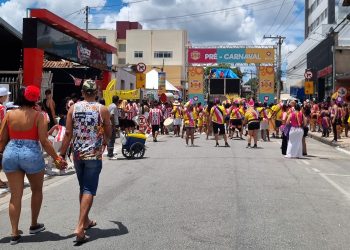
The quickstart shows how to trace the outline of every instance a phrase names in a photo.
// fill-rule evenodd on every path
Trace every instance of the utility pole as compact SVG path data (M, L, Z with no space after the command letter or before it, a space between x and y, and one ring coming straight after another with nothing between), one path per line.
M264 35L263 39L278 39L278 60L277 71L278 69L277 76L278 80L277 81L277 101L281 100L280 99L281 86L282 70L281 71L282 58L281 49L284 39L286 39L286 37L278 36L266 36Z
M89 17L89 6L86 6L85 9L85 17L86 21L85 19L86 27L86 32L88 32L88 27L89 19L88 21Z

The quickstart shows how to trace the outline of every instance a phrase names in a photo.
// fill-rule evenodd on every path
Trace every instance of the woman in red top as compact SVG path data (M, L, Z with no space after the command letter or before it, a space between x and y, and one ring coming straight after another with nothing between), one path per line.
M21 209L21 203L23 192L25 174L29 180L32 193L31 207L32 211L31 225L29 229L31 234L35 234L45 229L44 225L37 222L43 197L42 192L44 172L45 165L39 142L45 150L54 160L57 167L61 169L65 168L66 162L60 157L56 153L47 137L47 132L48 124L42 114L34 109L35 106L40 96L40 90L34 86L29 86L19 91L19 96L15 104L21 107L7 113L1 125L0 155L2 156L2 163L4 171L7 177L9 186L11 191L11 197L9 205L9 212L12 229L12 233L11 244L18 244L20 237L18 226Z

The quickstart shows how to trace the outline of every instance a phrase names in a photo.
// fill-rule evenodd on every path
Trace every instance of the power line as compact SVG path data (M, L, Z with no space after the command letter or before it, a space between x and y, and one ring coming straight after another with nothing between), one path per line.
M208 11L195 13L188 14L184 15L174 16L165 17L155 18L149 19L139 20L139 22L150 22L162 20L177 19L189 17L193 17L211 14L216 13L220 13L226 11L231 11L235 9L247 7L251 7L255 6L264 5L266 4L266 1L261 1L257 2L248 4L239 5L232 7L221 9ZM281 1L279 0L272 0L268 2L270 3L275 2Z
M275 31L276 34L278 30L282 27L289 16L292 12L292 10L293 10L296 3L296 0L294 0L293 4L288 13L278 27Z
M190 20L184 20L180 21L177 19L172 19L168 20L165 18L161 18L163 19L158 21L163 21L167 23L172 22L176 22L176 24L183 23L195 22L199 20L194 20L193 18L198 18L207 17L205 16L212 13L208 13L204 15L190 16L182 17L182 19L188 18L192 18ZM273 8L281 6L278 4L279 5L274 4L276 5L264 6L260 6L265 8L263 8L254 10L255 12L262 11L264 10ZM233 10L231 10L231 15L234 14ZM145 21L141 20L137 22L143 22ZM115 21L111 21L112 24ZM98 15L100 14L96 14L94 15ZM256 7L258 7L257 5ZM101 15L103 15L102 13ZM158 22L157 24L159 24Z
M283 0L283 1L280 7L276 16L275 17L273 22L266 32L264 34L265 36L268 32L269 34L269 32L273 26L274 26L281 11L283 6L284 5L286 0Z

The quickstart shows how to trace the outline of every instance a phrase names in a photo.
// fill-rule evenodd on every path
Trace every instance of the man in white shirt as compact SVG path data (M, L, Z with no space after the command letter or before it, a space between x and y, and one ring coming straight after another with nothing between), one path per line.
M115 95L115 96L112 97L112 104L109 105L108 110L110 114L110 117L112 125L112 135L108 143L107 152L108 150L107 156L108 156L110 160L116 160L117 158L115 153L114 155L114 147L116 136L117 127L119 126L119 108L118 110L119 97Z

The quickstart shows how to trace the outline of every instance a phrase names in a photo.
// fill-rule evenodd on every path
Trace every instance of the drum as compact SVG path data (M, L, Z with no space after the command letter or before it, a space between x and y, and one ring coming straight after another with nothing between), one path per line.
M168 130L169 132L173 132L174 130L173 125L174 127L174 119L170 117L168 118L164 121L164 125Z

